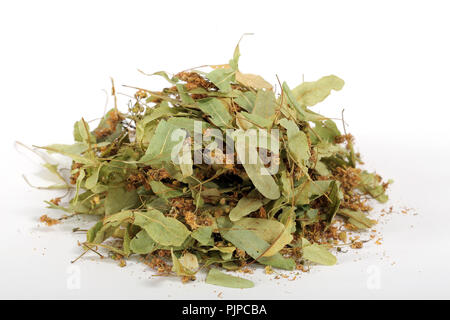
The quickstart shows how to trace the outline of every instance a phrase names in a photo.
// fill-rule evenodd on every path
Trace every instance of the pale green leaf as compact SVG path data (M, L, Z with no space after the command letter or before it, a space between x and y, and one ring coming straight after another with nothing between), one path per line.
M235 98L234 101L236 103L242 108L251 113L254 107L256 98L256 94L254 92L250 91L243 92L238 90L236 90L239 96Z
M192 232L191 236L196 240L202 245L206 246L211 245L211 241L213 245L214 243L212 237L213 228L209 226L202 226Z
M256 89L266 89L271 90L273 89L272 85L262 78L261 76L252 74L244 74L238 71L236 71L235 77L236 81L247 87L250 87Z
M130 244L130 248L134 253L139 254L148 254L154 252L158 247L157 243L153 240L145 230L141 230L131 241Z
M226 287L231 288L238 288L242 289L247 288L253 288L254 284L252 281L234 276L228 275L218 270L213 268L209 272L206 279L206 283L218 286Z
M205 98L207 99L202 99L198 101L198 105L203 112L211 117L211 121L217 126L223 128L231 128L232 117L224 103L220 99L214 98Z
M302 248L303 254L304 259L318 264L330 266L335 265L337 261L336 257L330 253L328 249L324 247L317 244L311 244L305 239L304 239Z
M86 180L85 184L85 188L89 189L93 189L97 184L98 183L99 175L102 165L98 166L100 167L94 169L92 175L88 178Z
M350 224L351 223L360 229L363 229L370 228L376 224L376 221L373 220L368 218L364 213L360 211L356 211L348 209L340 209L337 213L340 215L344 216L352 220L352 221L349 220Z
M139 198L135 190L129 191L121 187L113 188L108 189L108 192L105 201L105 214L108 216L120 212L120 211L134 208L138 206L140 202Z
M344 81L338 77L333 75L323 77L317 81L313 82L305 82L301 84L292 90L294 96L301 106L313 106L322 101L331 93L331 89L336 91L341 90L344 85Z
M265 196L266 198L274 200L280 198L280 191L278 186L268 170L262 162L256 150L256 146L251 146L251 143L246 143L246 134L242 131L236 131L235 134L236 140L235 147L238 157L250 179L261 194ZM255 156L256 163L252 164L251 158Z
M385 192L385 189L381 183L381 181L378 176L374 173L369 173L366 171L361 172L361 182L358 188L365 192L369 193L371 196L381 203L386 203L389 199Z
M226 93L230 92L231 90L231 82L234 81L235 75L235 71L231 69L215 69L206 75L206 76L221 92Z
M287 130L288 142L288 147L291 154L296 162L301 165L304 165L306 161L310 158L311 155L308 142L308 139L305 133L299 129L297 125L292 120L288 120L284 118L280 120L280 124Z
M150 165L148 164L160 163L166 161L171 161L172 153L177 155L182 146L182 142L185 138L180 135L173 136L176 130L180 130L180 128L165 121L166 120L161 120L158 125L153 136L152 137L148 148L145 155L140 160L140 162Z
M255 127L270 129L272 126L272 120L267 119L255 114L251 114L246 112L240 112L239 115L243 116L245 119L250 125L245 125L244 129L247 129L252 127L253 126L257 126Z
M273 91L267 90L258 90L256 96L255 105L251 113L262 118L273 121L275 116L276 108L276 101L275 96Z
M242 197L239 201L236 207L232 209L229 215L230 220L233 221L237 221L243 217L247 216L249 214L258 210L263 206L263 202L261 200L252 198Z
M191 233L182 222L170 217L165 217L162 213L157 210L150 210L147 212L135 212L135 221L134 223L144 229L154 241L163 246L181 246Z
M254 259L258 259L258 262L278 268L288 270L293 270L295 267L295 261L291 259L285 258L279 253L276 254L270 257L262 257L266 250L270 249L270 244L259 236L254 230L249 230L238 225L234 225L227 217L220 217L217 221L219 228L219 230L223 238L231 243L238 248L245 251ZM261 228L257 229L261 231Z
M151 181L150 184L151 187L153 192L159 197L164 199L168 199L180 196L184 193L180 191L169 187L168 187L161 182L159 181Z

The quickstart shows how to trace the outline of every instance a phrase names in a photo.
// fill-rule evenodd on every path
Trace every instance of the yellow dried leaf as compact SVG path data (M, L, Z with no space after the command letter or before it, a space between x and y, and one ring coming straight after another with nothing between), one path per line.
M240 83L245 86L257 89L265 89L272 90L273 86L268 82L261 77L262 76L251 74L242 74L241 72L237 71L235 75L236 81Z

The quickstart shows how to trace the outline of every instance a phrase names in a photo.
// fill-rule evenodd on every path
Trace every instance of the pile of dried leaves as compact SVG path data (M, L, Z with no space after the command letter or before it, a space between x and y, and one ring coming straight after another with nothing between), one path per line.
M302 270L305 261L332 266L337 261L330 249L345 240L345 229L353 230L370 228L375 222L366 215L371 209L366 201L373 198L381 202L387 202L385 191L388 185L378 175L356 168L361 161L354 149L352 136L339 131L334 121L308 109L326 98L332 90L340 90L345 82L333 75L324 77L315 82L305 82L291 90L286 83L280 84L280 93L276 94L271 84L259 76L241 73L238 68L239 45L228 65L211 66L209 73L196 70L181 72L172 77L164 72L154 73L168 80L170 86L160 92L138 88L127 113L120 113L116 106L103 117L97 128L91 130L84 118L74 124L74 145L49 145L41 149L67 156L73 160L70 182L53 188L71 187L74 195L66 207L59 204L59 198L48 203L51 208L61 209L73 215L96 215L100 219L87 233L86 242L82 244L85 252L105 248L122 261L132 255L142 255L142 261L164 274L175 274L186 280L193 279L201 268L209 268L208 283L232 287L252 287L252 282L222 273L214 266L235 271L255 262L266 266L286 270ZM260 156L254 164L236 163L236 158L243 158L250 147L240 139L253 129L265 129L267 140L276 139L280 150L268 148L266 139L258 139L254 148L269 155L270 163ZM207 163L177 162L173 160L173 150L187 149L189 156L199 151L202 158L215 161ZM210 145L222 139L232 143L234 149L230 154L214 148ZM198 126L203 136L200 144L191 144ZM48 164L47 168L64 180L57 166ZM181 128L186 135L173 139L173 132ZM276 164L277 172L269 171L272 164ZM336 227L337 221L346 228Z

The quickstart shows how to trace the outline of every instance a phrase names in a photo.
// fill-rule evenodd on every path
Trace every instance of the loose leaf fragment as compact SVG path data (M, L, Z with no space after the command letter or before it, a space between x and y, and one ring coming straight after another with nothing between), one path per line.
M376 221L369 219L363 212L346 209L342 209L337 212L338 214L346 217L350 219L348 222L352 224L359 229L363 229L370 228L376 224Z
M292 91L296 99L300 104L302 106L313 106L322 101L330 94L331 90L340 91L344 85L344 81L338 77L333 75L323 77L317 81L313 82L305 82L293 89Z
M206 283L218 286L226 287L231 288L237 288L241 289L248 288L253 288L254 284L252 281L245 279L225 274L216 269L212 268L209 272L206 281Z
M381 203L386 203L389 199L385 192L385 189L381 183L381 178L377 175L373 173L368 173L367 171L363 171L361 174L361 182L359 188L365 192L369 193L370 195Z
M336 257L332 254L324 247L317 244L311 244L307 239L302 239L303 247L302 245L303 256L301 256L305 259L318 264L330 266L335 265L337 261Z

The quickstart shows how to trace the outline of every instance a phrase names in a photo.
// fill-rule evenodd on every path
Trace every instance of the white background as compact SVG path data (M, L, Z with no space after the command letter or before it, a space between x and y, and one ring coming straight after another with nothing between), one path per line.
M2 1L0 5L0 49L1 171L0 298L40 298L245 299L374 298L450 298L449 180L450 52L448 37L450 26L448 1L167 1ZM94 119L103 114L106 96L103 90L110 90L110 77L114 77L119 91L128 94L133 93L119 86L125 84L155 88L160 82L136 72L138 68L150 73L162 70L174 72L201 65L227 63L241 34L248 32L256 34L244 38L241 44L241 71L262 75L275 85L277 75L294 87L303 80L312 81L329 74L335 74L347 81L344 90L332 94L317 110L328 116L339 117L343 107L349 131L355 135L358 148L366 161L366 167L395 180L390 193L392 201L387 206L375 207L375 217L383 209L393 204L395 213L383 218L376 230L382 231L383 244L378 246L371 242L362 250L339 255L339 264L334 267L314 267L310 273L302 274L294 282L286 279L275 280L258 270L248 278L255 280L256 288L249 290L234 290L205 285L202 274L196 283L183 285L175 278L152 277L152 272L143 265L132 262L122 270L115 262L100 261L93 254L75 264L77 269L70 269L70 261L81 252L75 243L84 237L70 233L72 227L90 223L76 220L50 229L38 223L41 214L59 215L45 208L43 201L55 197L58 193L34 190L25 184L20 175L34 172L29 160L14 149L14 140L36 145L71 142L73 122L81 118ZM72 287L73 273L80 276L79 289ZM128 98L121 96L120 103L125 107ZM397 213L406 208L413 208L407 214Z

